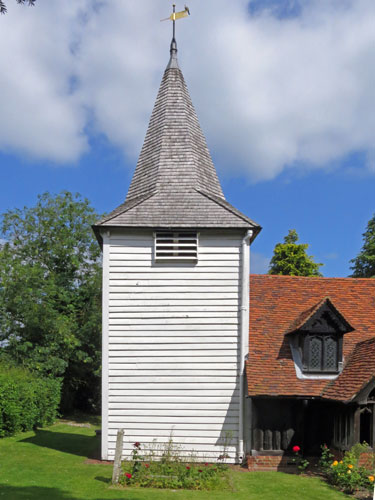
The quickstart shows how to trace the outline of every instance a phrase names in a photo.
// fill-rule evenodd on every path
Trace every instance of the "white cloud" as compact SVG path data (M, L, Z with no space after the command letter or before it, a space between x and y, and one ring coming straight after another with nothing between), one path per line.
M74 161L86 148L87 140L83 133L85 122L84 111L76 96L70 92L69 86L74 60L70 45L74 42L77 25L77 15L87 2L83 0L76 0L73 7L71 2L41 1L34 8L20 7L13 1L7 1L8 14L0 17L0 41L1 45L0 66L0 106L1 110L0 125L0 149L5 150L13 150L33 157L60 162Z
M263 274L267 273L269 268L270 258L265 256L264 255L260 253L256 253L251 251L250 254L250 270L252 274Z
M190 0L191 17L178 22L178 41L180 62L210 146L224 168L245 172L251 179L272 179L285 168L323 168L352 151L364 151L369 159L368 170L372 172L375 147L375 101L373 97L375 42L374 18L375 4L374 0L313 0L301 3L300 15L285 19L273 16L271 9L259 11L256 16L248 16L247 1ZM1 45L0 148L16 150L36 157L65 162L77 160L87 147L86 129L104 134L133 159L138 154L163 70L167 62L171 25L158 20L168 14L171 5L160 0L119 2L115 0L62 2L58 0L38 0L36 8L20 7L9 1L9 13L1 18L0 41ZM70 87L72 77L78 84Z

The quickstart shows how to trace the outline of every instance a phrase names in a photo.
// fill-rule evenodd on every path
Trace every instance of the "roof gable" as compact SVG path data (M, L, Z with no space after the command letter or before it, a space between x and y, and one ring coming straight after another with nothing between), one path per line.
M292 323L286 333L288 335L300 331L307 331L313 333L339 333L343 334L354 330L353 328L333 304L329 298L330 297L325 297L315 305L300 314Z

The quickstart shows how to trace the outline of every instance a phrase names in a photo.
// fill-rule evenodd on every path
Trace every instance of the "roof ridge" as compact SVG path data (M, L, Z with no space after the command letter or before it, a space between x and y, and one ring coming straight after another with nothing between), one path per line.
M157 189L155 191L145 195L136 197L129 200L125 200L125 202L120 205L104 218L97 222L94 226L109 222L112 219L123 214L139 205L148 199L152 197L157 194Z
M251 276L266 276L270 278L286 279L290 279L295 280L293 279L310 280L342 280L347 282L351 281L374 282L375 284L375 278L355 278L350 276L348 277L342 277L310 276L294 276L290 275L272 274L251 273Z
M218 204L228 211L242 219L247 222L249 222L256 228L258 232L261 230L261 226L260 226L254 221L240 212L240 211L231 205L226 199L222 199L216 196L206 192L203 190L195 188L196 191L201 194L205 196Z

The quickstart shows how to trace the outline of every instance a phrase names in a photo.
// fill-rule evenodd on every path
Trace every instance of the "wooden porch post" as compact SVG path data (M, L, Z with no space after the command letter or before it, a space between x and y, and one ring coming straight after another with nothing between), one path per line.
M353 444L360 442L360 416L361 410L359 406L355 411L354 414L354 419L353 438Z

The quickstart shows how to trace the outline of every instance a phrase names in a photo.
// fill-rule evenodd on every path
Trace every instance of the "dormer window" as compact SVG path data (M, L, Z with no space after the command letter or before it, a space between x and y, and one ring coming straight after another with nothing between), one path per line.
M155 248L155 261L157 262L168 261L197 262L198 258L198 236L197 232L177 231L179 232L172 231L174 232L156 232L154 236Z
M343 335L353 330L351 326L334 306L328 297L319 302L319 303L303 313L294 321L286 335L290 338L292 345L297 349L302 373L307 375L322 374L333 375L339 373L343 359Z

